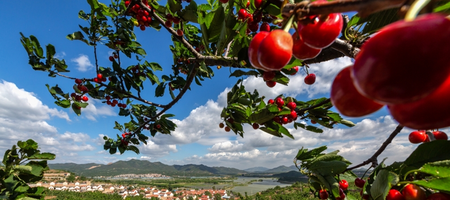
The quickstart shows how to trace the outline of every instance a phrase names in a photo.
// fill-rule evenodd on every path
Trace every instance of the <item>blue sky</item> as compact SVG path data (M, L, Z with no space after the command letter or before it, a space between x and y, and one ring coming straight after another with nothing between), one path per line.
M118 109L103 104L99 101L90 101L89 107L84 110L82 116L76 116L71 110L57 107L45 86L58 84L69 92L74 81L59 77L50 79L46 73L34 71L28 63L28 57L20 42L20 32L27 36L34 35L39 39L42 47L51 42L56 48L57 56L64 59L69 66L70 76L91 78L95 76L93 49L78 41L70 41L65 38L67 34L78 31L78 24L88 26L77 15L79 10L89 11L89 5L84 1L64 1L50 0L43 2L25 0L27 1L1 1L0 6L0 37L2 41L0 52L0 137L0 153L2 153L18 140L34 139L40 144L42 151L54 152L58 156L53 163L73 162L78 163L106 163L130 159L141 159L153 162L158 161L168 164L203 164L211 166L221 166L234 167L242 169L259 166L271 168L281 165L292 165L293 158L301 147L312 148L323 145L329 145L329 150L341 150L341 154L356 164L369 157L395 128L397 124L393 121L385 108L365 118L350 119L358 125L349 129L340 126L334 129L325 129L324 133L318 134L287 126L296 139L276 138L261 131L246 127L244 138L237 137L232 133L228 133L219 128L221 110L226 103L225 94L236 82L236 78L228 78L230 73L229 68L215 69L214 79L203 81L203 87L193 85L191 90L168 112L175 114L174 122L178 125L178 129L171 135L158 135L150 140L148 145L140 145L141 154L127 153L120 155L111 155L103 150L103 134L112 137L121 133L113 129L114 121L124 122L127 120L117 115ZM261 78L250 77L245 79L244 84L249 91L256 89L268 98L272 98L281 93L301 99L315 98L329 96L330 85L338 71L352 63L349 58L341 58L311 66L311 71L317 74L317 82L311 86L303 84L304 72L300 72L291 78L289 86L278 85L273 88L268 88ZM143 32L137 29L138 41L144 46L148 55L146 59L152 62L159 62L165 70L157 75L169 74L173 58L169 51L170 37L166 30L157 31L149 29ZM402 160L416 147L408 142L407 137L411 130L405 129L393 142L380 157L389 157L388 163L398 160ZM112 51L105 48L99 48L99 66L108 66L112 63L107 60ZM156 98L152 87L148 84L145 98L156 102L167 103L170 97Z

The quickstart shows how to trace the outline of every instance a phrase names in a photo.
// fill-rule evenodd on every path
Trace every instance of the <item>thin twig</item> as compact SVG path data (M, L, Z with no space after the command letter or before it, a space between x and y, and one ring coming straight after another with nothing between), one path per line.
M367 160L357 165L346 169L345 171L349 171L366 165L371 163L373 167L376 167L378 165L378 161L377 159L379 155L383 152L396 136L402 130L404 126L400 125L399 124L396 128L390 135L378 150Z

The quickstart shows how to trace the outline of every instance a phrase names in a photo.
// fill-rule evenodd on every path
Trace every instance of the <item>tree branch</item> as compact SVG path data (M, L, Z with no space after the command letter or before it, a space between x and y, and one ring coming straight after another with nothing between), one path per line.
M295 4L286 4L282 9L282 13L283 17L287 17L295 13L299 16L296 17L300 20L307 15L316 15L321 14L326 15L332 13L342 13L347 12L356 11L360 17L366 17L373 13L392 8L397 8L402 6L406 4L409 0L338 0L332 1L324 2L320 4L311 4L305 1Z
M378 157L386 148L392 141L396 136L403 128L403 126L402 125L398 125L396 128L390 135L378 150L367 160L362 163L352 167L346 169L345 171L349 171L366 165L372 163L372 166L375 167L379 164L378 163L377 159Z

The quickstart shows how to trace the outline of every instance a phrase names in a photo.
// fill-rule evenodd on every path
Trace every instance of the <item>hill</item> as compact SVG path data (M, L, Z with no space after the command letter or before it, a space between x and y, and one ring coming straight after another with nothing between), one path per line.
M98 176L113 176L121 174L143 174L154 173L172 176L203 176L226 175L239 175L247 172L234 168L220 167L211 167L203 165L196 165L192 164L184 165L167 165L160 162L152 162L132 159L127 161L120 161L106 165L93 163L83 164L68 163L58 164L49 164L49 169L57 169L71 171L78 175L82 175L87 177Z
M243 170L245 171L253 173L262 172L269 170L269 168L261 167L252 167L254 168L250 168Z

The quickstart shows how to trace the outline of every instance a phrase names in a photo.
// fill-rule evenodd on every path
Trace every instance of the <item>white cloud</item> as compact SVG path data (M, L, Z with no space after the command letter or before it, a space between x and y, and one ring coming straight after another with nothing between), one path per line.
M90 61L87 55L81 54L80 55L80 56L71 60L73 62L75 62L78 67L77 69L82 72L85 72L89 70L94 67L92 63Z
M61 53L57 53L53 56L58 59L63 59L66 55L66 53L64 52L59 52Z
M98 106L96 106L97 103L101 104L102 103L98 100L92 99L92 98L88 100L89 105L86 108L82 110L83 112L83 116L84 116L88 119L94 121L96 121L96 118L102 116L117 116L117 114L113 109L112 107L105 104Z
M70 121L67 113L44 105L33 93L18 88L14 83L3 81L0 84L0 136L3 138L0 141L0 152L3 152L14 144L21 140L33 139L37 142L42 152L50 152L56 154L56 161L82 161L83 159L78 152L92 152L96 147L90 144L91 139L86 133L76 133L66 132L60 135L57 128L47 122L56 117L64 119L68 122Z

